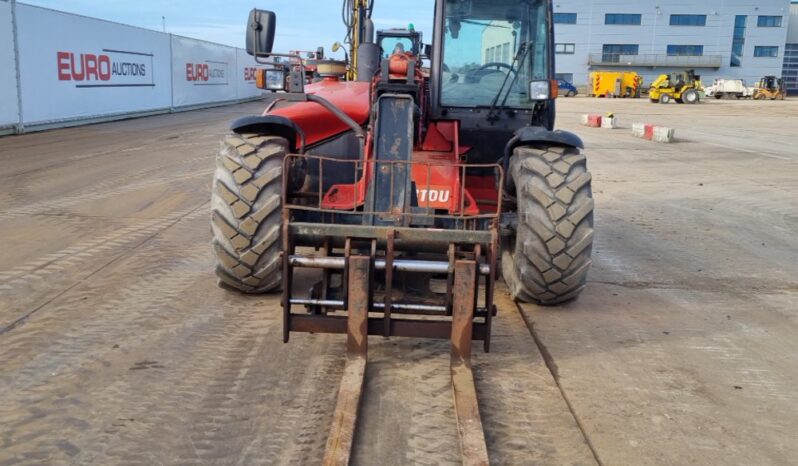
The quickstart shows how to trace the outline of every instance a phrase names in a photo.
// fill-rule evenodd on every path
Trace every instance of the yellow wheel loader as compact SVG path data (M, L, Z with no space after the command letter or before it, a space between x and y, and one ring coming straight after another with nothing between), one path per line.
M679 103L697 104L700 100L700 91L704 90L699 76L695 74L694 70L686 70L688 71L660 75L652 84L649 90L649 97L651 102L667 104L674 100Z

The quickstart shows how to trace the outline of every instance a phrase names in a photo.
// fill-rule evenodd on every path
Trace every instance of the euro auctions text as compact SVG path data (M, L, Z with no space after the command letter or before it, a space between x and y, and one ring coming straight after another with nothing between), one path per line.
M75 87L97 87L154 86L152 78L152 62L153 54L142 52L103 49L101 53L77 53L69 51L57 51L57 72L59 81L70 81L78 83Z

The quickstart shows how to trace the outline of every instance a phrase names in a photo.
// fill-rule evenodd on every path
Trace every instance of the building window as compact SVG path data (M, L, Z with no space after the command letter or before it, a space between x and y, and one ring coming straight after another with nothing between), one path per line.
M777 46L756 46L754 49L754 57L778 57L778 53L779 47Z
M510 63L510 44L511 43L507 42L503 44L502 45L502 62L505 63Z
M620 63L620 57L624 55L638 55L639 49L639 45L635 44L605 44L603 47L603 54L602 61L606 63Z
M706 22L707 16L705 15L674 14L670 16L670 26L706 26Z
M747 16L745 15L737 15L735 18L732 49L730 64L731 67L741 67L745 40Z
M782 27L782 16L758 16L757 27Z
M500 46L487 47L486 51L485 64L498 62L498 57L500 50Z
M667 45L667 56L703 56L704 45Z
M627 14L613 13L609 13L605 15L605 24L610 25L641 25L642 18L642 14Z
M553 20L555 24L577 24L577 13L553 13Z
M555 54L575 54L575 43L556 43L555 46Z

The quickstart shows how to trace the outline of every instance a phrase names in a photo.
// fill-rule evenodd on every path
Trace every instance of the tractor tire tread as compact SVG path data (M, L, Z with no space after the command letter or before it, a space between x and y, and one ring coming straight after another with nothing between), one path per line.
M556 305L576 298L585 287L588 271L591 265L594 202L592 198L591 183L592 178L587 169L585 157L575 148L542 148L522 146L514 150L509 167L512 185L516 187L518 210L518 226L514 244L503 249L502 273L514 300L545 305Z
M221 287L248 293L265 293L279 288L281 281L282 223L281 200L283 160L288 150L288 141L281 137L256 134L229 134L223 140L217 157L213 183L211 207L212 247L216 261L215 271Z

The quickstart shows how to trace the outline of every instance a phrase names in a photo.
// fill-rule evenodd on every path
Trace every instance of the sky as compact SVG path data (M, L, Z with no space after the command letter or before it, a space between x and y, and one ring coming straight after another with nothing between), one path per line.
M229 0L225 1L211 0L23 0L19 2L161 31L163 15L167 32L243 48L246 23L249 11L254 7L273 10L277 15L277 32L274 51L313 50L320 46L324 47L328 55L343 58L343 51L333 55L329 50L335 41L343 41L346 32L341 18L342 0ZM388 0L376 0L373 18L376 29L404 27L411 23L424 34L425 42L430 42L432 29L434 0L406 0L399 2Z

